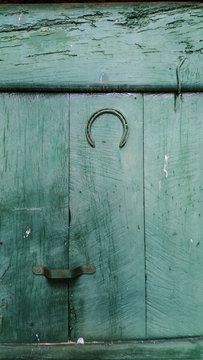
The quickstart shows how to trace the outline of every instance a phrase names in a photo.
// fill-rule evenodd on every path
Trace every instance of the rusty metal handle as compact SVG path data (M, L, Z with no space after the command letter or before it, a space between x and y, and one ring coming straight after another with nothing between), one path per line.
M49 279L71 279L79 276L85 274L94 274L96 271L96 269L94 265L82 265L72 269L50 269L44 266L33 266L32 270L35 275L39 275L44 276Z

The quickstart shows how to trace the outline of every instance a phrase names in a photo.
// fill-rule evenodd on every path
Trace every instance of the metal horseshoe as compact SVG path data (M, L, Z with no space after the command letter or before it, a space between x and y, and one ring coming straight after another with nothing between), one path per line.
M113 109L103 109L94 113L89 120L87 124L86 131L86 137L89 144L94 148L95 148L95 143L92 137L91 129L94 121L100 116L104 114L110 114L114 115L118 117L122 124L123 129L123 133L120 142L119 147L122 148L126 143L128 136L128 124L125 118L122 113L117 110Z

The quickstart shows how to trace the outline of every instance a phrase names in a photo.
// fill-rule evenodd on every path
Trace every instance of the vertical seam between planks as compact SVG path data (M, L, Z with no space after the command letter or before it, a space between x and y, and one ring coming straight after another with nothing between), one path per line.
M69 105L68 114L68 165L68 190L67 188L68 194L68 220L67 218L68 224L68 269L70 266L70 258L69 260L70 252L70 117L71 113L70 108L71 107L70 100L70 92L68 95L68 107ZM70 338L70 283L68 280L68 341Z
M147 336L147 282L146 255L146 231L145 206L145 125L145 109L144 104L145 98L145 94L142 95L143 106L142 117L143 117L142 121L143 125L143 217L144 235L144 263L145 281L145 339Z

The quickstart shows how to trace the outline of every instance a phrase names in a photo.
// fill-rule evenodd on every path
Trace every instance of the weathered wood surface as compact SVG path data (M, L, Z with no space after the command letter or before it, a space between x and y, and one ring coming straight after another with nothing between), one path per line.
M0 89L69 89L83 91L93 90L98 91L126 90L153 91L176 91L181 86L182 91L203 89L202 35L203 29L203 8L201 2L165 3L104 4L82 4L34 5L0 5ZM177 82L177 69L181 71ZM180 67L181 61L185 59L184 64Z
M203 128L202 115L203 109L202 94L186 94L178 99L172 95L167 94L163 95L151 95L145 96L145 111L144 115L145 131L145 191L146 216L145 220L146 230L147 292L146 296L147 304L147 337L173 337L202 335L203 313L203 283L202 279L203 267L203 228L202 224L203 208Z
M71 340L75 341L81 336L87 341L103 341L133 339L145 337L145 280L144 257L144 227L143 192L143 96L134 94L109 94L107 95L71 95L70 100L70 200L71 216L70 239L70 268L85 263L94 263L97 269L95 275L83 277L70 284L70 314ZM119 144L122 133L122 126L118 118L110 114L104 114L95 121L92 131L96 146L92 148L87 141L85 134L85 129L89 119L97 110L112 108L118 110L126 117L130 130L129 137L125 146L120 150Z
M161 341L149 341L120 343L92 344L86 344L82 345L72 344L42 344L38 345L34 344L21 345L9 344L0 346L0 359L5 360L5 359L14 360L18 359L21 360L26 360L28 359L33 360L37 359L42 360L48 359L61 360L96 360L127 360L174 360L178 359L187 360L203 360L203 342L202 338L191 338L189 339L184 339L168 341L165 340Z
M68 167L68 109L69 99L66 95L0 94L0 195L0 265L0 313L3 317L0 342L44 342L67 341L68 305L67 299L68 295L67 284L47 281L44 277L36 276L32 273L32 265L45 265L55 268L67 267L68 255L67 251L68 225Z

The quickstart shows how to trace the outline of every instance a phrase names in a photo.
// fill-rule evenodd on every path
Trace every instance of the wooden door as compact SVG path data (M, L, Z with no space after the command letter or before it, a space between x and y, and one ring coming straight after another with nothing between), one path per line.
M80 336L86 341L102 341L189 336L200 336L202 332L203 285L201 280L202 266L202 183L203 169L202 162L203 128L201 116L202 108L202 95L190 93L177 97L172 94L143 95L137 94L100 94L96 95L72 94L54 94L2 93L0 97L1 205L0 230L0 258L1 264L0 287L0 342L57 342L76 341ZM33 265L42 265L57 269L73 267L84 264L95 264L96 274L89 276L82 276L74 280L51 280L32 274ZM91 147L86 136L87 125L92 116L101 110L101 115L96 118L91 130L95 146ZM128 137L123 147L119 147L123 129L116 111L123 115L129 130Z

